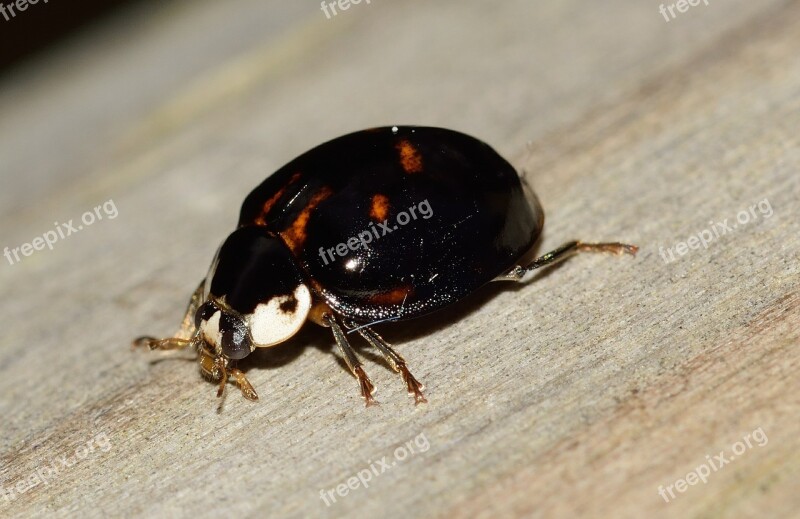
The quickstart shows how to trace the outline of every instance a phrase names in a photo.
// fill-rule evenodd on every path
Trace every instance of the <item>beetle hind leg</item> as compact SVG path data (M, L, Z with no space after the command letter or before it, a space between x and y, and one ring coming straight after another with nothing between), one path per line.
M348 341L344 332L334 316L330 314L325 314L321 319L330 326L336 342L341 352L348 367L359 382L361 394L365 401L367 407L379 403L372 397L376 389L363 369L362 365Z
M638 246L616 242L600 243L587 243L579 241L571 241L548 253L534 260L526 266L517 266L494 280L525 281L530 277L526 275L537 269L553 265L562 261L580 252L603 252L617 254L615 255L629 254L634 256L638 250Z
M416 404L428 403L422 391L425 389L424 385L417 380L411 373L407 367L405 359L399 354L377 333L367 326L357 328L358 333L374 347L381 352L394 371L400 374L407 387L409 394L413 396Z

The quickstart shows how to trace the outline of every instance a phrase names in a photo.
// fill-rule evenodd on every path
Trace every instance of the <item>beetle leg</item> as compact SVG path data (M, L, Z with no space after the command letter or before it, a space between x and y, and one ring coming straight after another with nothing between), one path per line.
M196 330L195 323L195 314L203 302L203 294L205 282L204 278L199 284L190 299L180 329L174 336L187 339L193 336Z
M181 349L190 346L193 342L192 338L196 332L195 321L195 315L203 300L204 279L200 283L191 297L180 328L176 334L171 338L162 339L146 336L136 338L132 343L132 348L143 346L149 347L150 350L170 350Z
M579 252L608 252L620 255L626 253L635 255L638 250L637 246L615 242L611 243L586 243L578 241L573 241L567 243L552 251L536 259L526 266L516 266L506 273L496 278L496 281L504 280L517 281L522 281L526 280L526 274L536 269L552 265L560 262Z
M227 363L223 357L215 357L204 348L200 348L200 369L203 374L213 381L219 381L218 393L218 397L221 397L228 380L232 380L235 385L241 390L244 397L252 401L258 400L258 396L254 389L246 377L244 373L237 369L228 367Z
M147 347L151 350L173 350L182 349L190 346L194 343L194 339L171 338L159 339L152 337L144 336L138 338L133 341L132 346L134 348L143 346Z
M327 313L323 315L322 320L330 326L336 342L344 358L346 363L353 374L357 378L359 382L361 393L367 407L374 404L378 403L372 396L375 392L374 386L369 378L363 369L362 365L348 341L341 327L331 313Z
M405 359L392 348L380 335L370 328L365 326L357 329L358 333L374 347L380 351L395 372L400 373L407 386L408 393L413 396L415 400L415 404L424 403L428 403L422 391L426 388L409 372ZM345 323L350 329L355 326L348 326L352 323Z
M240 389L244 397L253 401L258 400L258 396L253 387L248 380L243 372L237 369L229 369L228 372L229 376Z

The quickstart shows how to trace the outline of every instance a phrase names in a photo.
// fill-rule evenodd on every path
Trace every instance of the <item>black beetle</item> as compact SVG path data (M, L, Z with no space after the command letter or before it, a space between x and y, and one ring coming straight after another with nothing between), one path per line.
M492 280L524 281L533 270L559 261L581 250L636 254L637 246L618 243L585 243L574 240L531 262L523 262L541 234L545 215L537 199L510 164L485 143L467 135L442 128L398 126L358 131L324 143L289 162L250 193L242 205L238 227L220 246L207 276L194 292L180 330L174 337L160 340L144 336L134 342L155 349L174 349L192 346L198 350L202 373L219 383L219 396L230 377L251 401L258 397L243 373L231 365L259 347L269 347L289 339L308 320L330 328L348 366L357 379L367 406L374 402L374 389L344 332L356 332L383 354L393 369L401 375L416 403L424 402L423 387L408 370L405 360L371 327L380 322L407 320L427 314L461 299Z

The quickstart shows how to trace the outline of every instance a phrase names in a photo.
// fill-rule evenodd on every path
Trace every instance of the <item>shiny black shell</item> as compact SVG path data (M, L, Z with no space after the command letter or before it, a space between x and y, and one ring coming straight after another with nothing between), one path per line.
M361 323L408 319L429 313L464 297L513 267L532 248L541 233L544 217L541 207L532 192L527 195L514 168L488 145L468 135L441 128L404 126L375 128L345 135L313 148L282 167L248 195L241 209L239 226L264 226L285 242L312 293L341 315Z

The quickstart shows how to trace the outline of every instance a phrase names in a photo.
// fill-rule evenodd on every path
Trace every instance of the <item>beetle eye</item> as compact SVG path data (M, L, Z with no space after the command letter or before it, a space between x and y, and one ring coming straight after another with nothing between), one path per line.
M220 320L221 346L223 354L229 358L235 360L244 358L252 352L252 344L249 338L247 324L239 317L224 313Z
M199 328L201 321L208 321L217 310L217 308L211 301L207 301L199 307L195 315L195 326Z

